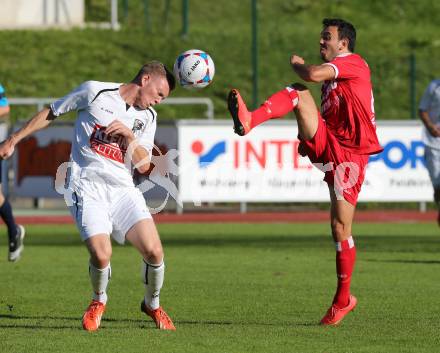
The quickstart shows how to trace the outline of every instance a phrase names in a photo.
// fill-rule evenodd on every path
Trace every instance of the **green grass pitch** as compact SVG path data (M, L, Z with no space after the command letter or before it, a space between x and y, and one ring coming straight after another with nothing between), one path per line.
M437 226L433 224L356 224L354 228L358 258L351 290L359 299L358 308L336 328L322 328L317 323L331 302L336 282L333 244L326 224L166 224L159 227L165 250L167 270L161 302L176 324L177 332L163 332L155 329L152 322L138 310L144 289L140 279L140 259L134 247L114 245L112 266L113 274L109 287L109 303L99 331L90 334L81 329L81 317L91 296L88 274L88 256L74 226L28 226L24 257L16 264L7 263L6 235L3 227L0 236L0 352L174 352L208 353L283 352L438 352L440 348L440 310L438 305L440 289L440 236Z

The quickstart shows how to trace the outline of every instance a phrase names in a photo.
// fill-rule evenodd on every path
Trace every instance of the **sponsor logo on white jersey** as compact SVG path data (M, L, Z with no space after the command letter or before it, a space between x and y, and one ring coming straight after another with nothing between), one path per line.
M96 123L90 138L90 146L92 150L101 155L105 157L124 164L124 157L127 149L127 145L125 137L118 135L109 135L105 133L106 127L102 126Z

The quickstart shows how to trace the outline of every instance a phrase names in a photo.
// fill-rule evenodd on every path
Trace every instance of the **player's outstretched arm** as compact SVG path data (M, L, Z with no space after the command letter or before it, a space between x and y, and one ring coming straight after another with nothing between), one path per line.
M17 131L12 134L4 141L0 145L0 158L5 159L9 158L13 153L16 145L24 138L42 129L46 128L55 117L52 113L51 108L44 108L30 119L24 126Z
M293 69L298 75L302 80L309 82L320 82L328 80L333 80L336 74L334 68L330 65L322 64L324 65L306 65L303 58L296 55L291 55L291 65Z

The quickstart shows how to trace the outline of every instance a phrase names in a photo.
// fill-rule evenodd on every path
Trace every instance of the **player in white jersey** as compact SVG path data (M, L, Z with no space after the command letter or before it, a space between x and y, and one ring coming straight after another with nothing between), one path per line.
M419 109L419 115L425 127L423 133L422 139L425 145L425 156L426 164L434 190L434 200L438 208L437 222L440 227L440 79L437 79L430 82L420 102Z
M126 239L138 249L142 256L142 279L146 288L144 298L141 303L141 310L151 317L159 329L175 330L172 321L159 304L159 294L163 283L164 275L163 249L157 230L140 191L134 186L132 172L135 167L141 173L148 171L156 127L156 113L151 106L161 103L175 87L174 77L162 63L154 61L143 66L132 81L125 84L88 81L38 113L22 128L13 134L0 145L0 158L9 158L18 142L33 133L48 126L56 117L71 111L77 111L67 184L72 196L72 201L69 207L87 247L90 255L89 272L93 289L93 298L83 317L83 329L90 331L97 330L106 307L107 297L107 287L111 274L110 260L112 252L110 236L122 244Z

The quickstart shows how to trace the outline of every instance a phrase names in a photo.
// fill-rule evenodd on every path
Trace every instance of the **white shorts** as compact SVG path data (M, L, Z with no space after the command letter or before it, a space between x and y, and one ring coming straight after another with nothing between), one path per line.
M426 164L430 177L432 183L434 188L440 188L440 149L430 148L432 147L426 146L425 147L425 158Z
M97 234L106 234L111 235L114 240L121 244L124 244L126 234L132 226L143 219L152 219L151 215L146 205L145 200L140 190L135 187L117 187L100 183L87 182L82 181L80 186L75 187L72 197L73 199L73 205L69 207L71 213L75 220L83 241Z

